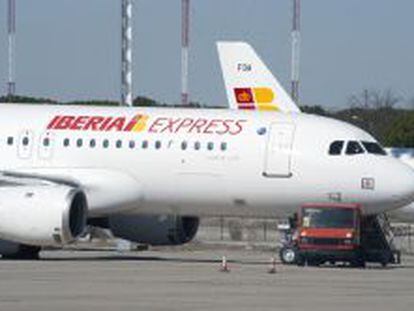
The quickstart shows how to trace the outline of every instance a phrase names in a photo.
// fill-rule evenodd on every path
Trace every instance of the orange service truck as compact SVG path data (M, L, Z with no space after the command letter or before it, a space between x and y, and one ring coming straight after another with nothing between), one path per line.
M363 216L360 205L355 204L328 203L308 204L301 207L294 221L292 221L296 227L292 229L292 236L280 251L280 256L283 263L295 263L301 266L306 265L312 265L317 266L326 263L346 262L355 267L365 267L366 262L379 262L384 266L390 263L397 263L395 252L391 249L377 223L375 216Z

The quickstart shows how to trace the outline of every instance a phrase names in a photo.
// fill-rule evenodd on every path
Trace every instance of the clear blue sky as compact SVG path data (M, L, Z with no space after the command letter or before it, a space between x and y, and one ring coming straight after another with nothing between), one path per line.
M327 108L336 108L346 105L348 96L365 88L385 89L390 88L408 101L414 97L414 42L413 38L414 22L414 0L303 0L302 23L303 28L301 97L303 103L322 105ZM119 48L120 0L18 0L17 87L20 94L49 97L65 100L92 99L119 99L120 53ZM250 42L258 51L285 86L289 86L290 68L290 36L291 0L192 0L192 43L190 76L191 99L208 104L224 105L226 100L214 42L220 40L244 40ZM135 40L134 63L134 94L145 95L165 102L178 103L180 96L180 0L135 0L134 15ZM0 51L0 73L1 93L5 93L7 78L6 0L0 0Z

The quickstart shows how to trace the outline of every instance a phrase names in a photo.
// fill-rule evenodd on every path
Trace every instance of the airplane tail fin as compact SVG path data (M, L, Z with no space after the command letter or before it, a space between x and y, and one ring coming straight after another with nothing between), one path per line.
M244 42L218 42L217 46L230 109L259 110L265 111L300 112L300 110L278 81L263 62L250 45Z

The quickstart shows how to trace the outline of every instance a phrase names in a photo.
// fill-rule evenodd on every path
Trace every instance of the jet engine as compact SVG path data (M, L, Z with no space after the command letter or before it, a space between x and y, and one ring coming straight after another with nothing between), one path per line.
M154 245L154 246L181 245L190 242L195 236L198 230L199 223L199 219L195 217L165 216L153 216L145 215L141 216L131 215L117 215L109 217L108 222L108 227L116 237L143 244Z
M20 185L11 187L4 187L0 188L0 238L5 240L23 244L39 246L59 246L70 243L83 233L86 226L87 214L87 202L86 197L83 191L69 186L51 184L47 183L33 186Z

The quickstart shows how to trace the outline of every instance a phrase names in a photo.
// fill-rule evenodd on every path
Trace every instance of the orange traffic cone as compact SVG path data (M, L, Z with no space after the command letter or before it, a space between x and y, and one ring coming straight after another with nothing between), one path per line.
M270 261L270 267L268 271L269 274L275 274L277 272L276 267L276 261L275 257L272 257Z
M230 270L228 266L227 258L224 256L223 255L222 259L220 271L223 272L230 272Z

